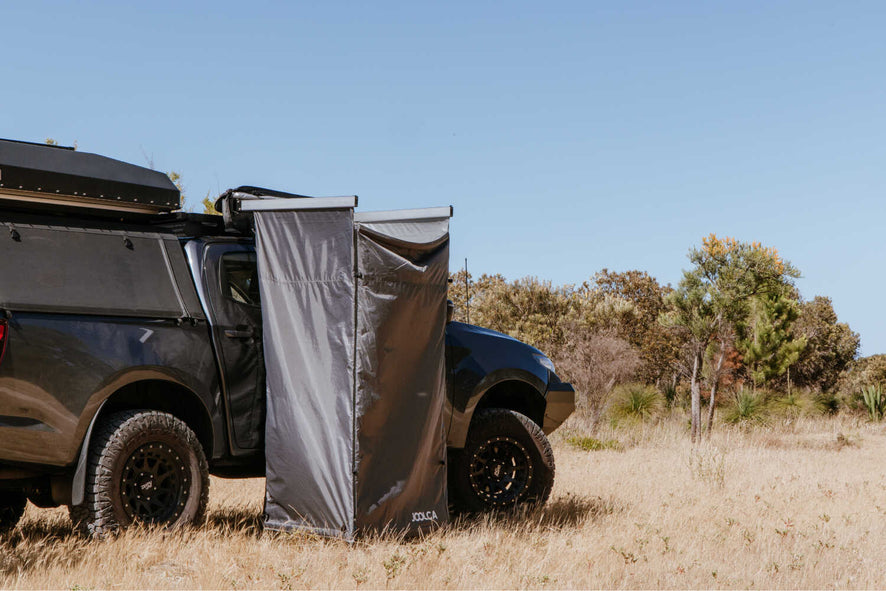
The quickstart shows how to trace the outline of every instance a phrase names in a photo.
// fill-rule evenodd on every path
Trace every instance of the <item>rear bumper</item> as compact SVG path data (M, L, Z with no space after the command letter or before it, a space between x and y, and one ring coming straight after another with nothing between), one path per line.
M546 406L543 427L544 434L549 434L560 426L575 410L575 391L571 384L565 383L559 383L551 386L546 395Z

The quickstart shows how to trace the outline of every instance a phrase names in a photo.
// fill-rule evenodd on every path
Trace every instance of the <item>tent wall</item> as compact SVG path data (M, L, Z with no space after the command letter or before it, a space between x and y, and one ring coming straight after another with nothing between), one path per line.
M445 445L443 429L443 398L445 391L444 340L448 270L448 236L438 236L428 244L422 241L428 237L414 234L416 222L386 224L381 234L371 225L360 225L357 234L358 281L357 286L357 444L356 521L359 529L411 531L425 529L447 521Z
M352 208L328 210L256 211L255 216L267 383L266 463L267 467L266 526L271 529L305 529L323 534L352 538L357 532L390 529L414 533L448 520L443 409L445 391L444 340L448 270L448 219L355 224Z
M272 529L306 529L327 535L351 537L353 533L353 369L354 343L353 222L351 210L327 211L266 212L255 215L260 288L262 293L264 346L267 377L266 464L266 526Z

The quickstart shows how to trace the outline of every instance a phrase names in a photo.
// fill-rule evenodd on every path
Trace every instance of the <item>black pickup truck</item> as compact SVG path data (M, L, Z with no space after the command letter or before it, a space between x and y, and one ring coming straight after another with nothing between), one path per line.
M178 205L179 194L164 174L101 157L52 147L0 140L0 531L16 525L28 500L40 507L68 505L76 528L98 535L136 521L174 526L199 520L205 510L210 474L226 477L264 476L263 446L265 397L261 311L254 238L248 229L234 229L219 216L170 212ZM574 390L558 378L549 359L537 350L506 335L452 321L446 327L448 406L446 410L450 500L455 508L472 511L546 500L553 484L554 458L546 436L574 411Z

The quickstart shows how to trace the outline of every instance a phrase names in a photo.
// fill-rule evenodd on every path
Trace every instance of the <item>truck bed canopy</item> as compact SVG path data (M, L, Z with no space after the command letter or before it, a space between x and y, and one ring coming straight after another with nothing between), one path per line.
M178 319L183 318L205 318L178 239L174 235L146 232L106 230L69 226L14 223L0 216L0 311L38 312Z
M168 212L180 208L180 192L166 174L103 156L55 146L0 139L0 206L24 209L50 205L113 211L148 213Z

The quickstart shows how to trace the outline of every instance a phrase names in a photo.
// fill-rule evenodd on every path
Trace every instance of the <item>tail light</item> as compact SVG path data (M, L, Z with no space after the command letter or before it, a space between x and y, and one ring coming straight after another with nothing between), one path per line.
M8 321L5 319L0 319L0 362L2 362L5 353L7 340L8 340Z

